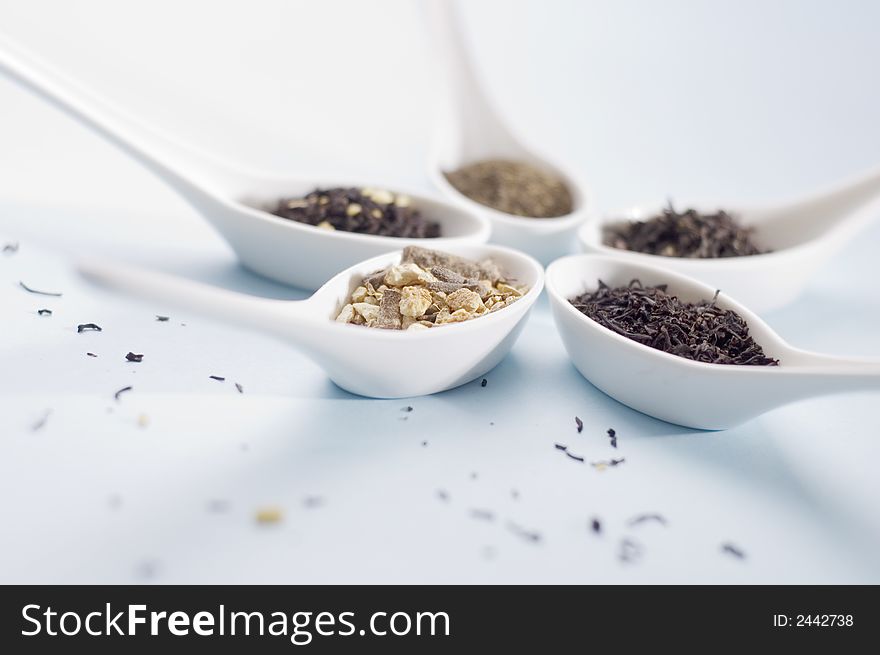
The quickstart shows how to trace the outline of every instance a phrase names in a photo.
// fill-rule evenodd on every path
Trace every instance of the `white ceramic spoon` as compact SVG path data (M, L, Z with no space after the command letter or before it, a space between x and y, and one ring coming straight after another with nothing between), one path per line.
M277 217L261 209L282 197L303 196L318 187L371 186L344 180L312 179L244 171L149 127L87 91L7 41L0 40L0 72L54 105L141 163L175 190L203 215L230 245L244 266L264 276L302 288L315 289L340 271L362 260L411 244L418 244L441 250L460 243L485 243L489 236L489 226L485 218L472 211L415 194L408 194L425 216L441 224L441 237L436 239L405 239L328 230Z
M543 286L543 269L533 258L510 249L486 245L449 247L447 252L476 260L491 258L514 280L531 288L523 297L502 310L465 322L417 331L394 331L337 323L335 317L364 277L400 260L400 251L376 257L358 264L336 275L305 301L270 300L227 291L165 274L100 262L82 262L79 269L88 278L115 289L208 315L276 337L295 346L321 366L338 386L355 394L380 398L394 398L426 395L456 387L483 375L497 365L509 352Z
M880 360L834 357L796 349L785 342L751 310L722 292L716 301L719 307L736 311L745 319L755 340L767 355L779 359L779 366L756 366L722 365L697 362L654 349L617 334L583 315L568 300L596 287L599 279L610 286L623 286L636 278L646 285L667 284L670 292L689 302L713 298L716 288L661 267L606 256L576 255L557 260L547 269L546 284L555 321L569 355L580 372L595 386L617 400L641 412L672 423L694 428L714 430L732 427L781 405L819 395L867 389L880 390Z
M428 160L428 174L435 185L449 198L489 218L492 228L491 241L527 252L545 264L560 256L576 251L576 231L587 215L590 196L586 185L571 167L545 157L525 145L501 119L484 93L467 53L452 0L424 0L427 25L433 41L437 72L437 111L434 140ZM555 218L524 218L498 211L469 199L451 185L443 174L475 161L498 158L521 161L556 174L565 181L572 195L574 210L570 214Z
M713 259L689 259L645 254L613 248L603 244L603 230L606 225L632 220L644 220L660 213L667 203L645 205L610 214L584 224L578 234L582 247L586 253L611 255L630 262L658 265L701 280L733 296L757 312L769 311L791 302L804 290L814 272L845 245L858 231L880 215L880 168L868 174L804 198L771 206L748 208L734 204L690 203L674 201L678 212L688 208L711 212L723 209L736 216L742 224L753 227L755 243L774 252L761 255Z

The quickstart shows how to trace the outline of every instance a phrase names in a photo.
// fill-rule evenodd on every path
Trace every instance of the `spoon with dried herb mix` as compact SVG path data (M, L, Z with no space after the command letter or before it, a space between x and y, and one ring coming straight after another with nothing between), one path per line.
M790 346L752 311L715 288L662 267L626 261L615 256L578 255L558 259L547 269L546 284L554 319L565 346L577 369L595 386L622 403L651 416L687 427L713 430L730 428L779 406L815 396L868 389L880 390L880 360L837 357L807 352Z
M4 39L0 41L0 72L46 100L136 160L178 192L225 238L246 267L274 280L314 290L339 271L365 259L427 240L435 248L488 241L489 229L487 220L472 210L416 194L405 193L339 180L322 180L248 172L165 135L98 98Z
M834 255L861 229L880 216L880 167L867 174L795 201L762 207L747 208L734 204L693 204L669 201L612 213L584 224L578 235L585 253L611 255L636 263L656 264L720 287L755 311L762 312L780 307L796 298L807 285L811 276L823 263Z
M396 398L430 394L455 387L484 375L506 357L543 286L543 269L532 257L498 246L461 246L442 251L412 246L362 262L336 275L305 301L279 301L238 294L159 273L112 264L85 262L79 266L85 276L105 286L204 314L272 336L294 346L321 366L335 383L349 392L371 397Z
M436 69L437 115L433 147L429 156L428 170L433 183L450 199L488 217L492 225L492 238L494 242L523 250L546 264L555 257L572 252L576 244L576 230L585 218L588 195L586 187L572 167L562 165L558 159L546 157L524 144L505 123L485 93L467 52L454 2L450 0L426 0L426 22L434 45Z

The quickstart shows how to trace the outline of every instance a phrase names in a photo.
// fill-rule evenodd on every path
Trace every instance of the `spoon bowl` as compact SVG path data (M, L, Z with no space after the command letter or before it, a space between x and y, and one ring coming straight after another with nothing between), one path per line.
M693 208L698 211L712 213L724 208L744 226L752 227L754 242L768 253L757 255L709 259L671 257L641 253L611 247L603 243L603 232L609 225L631 221L643 221L659 214L668 203L646 204L607 214L584 223L577 234L585 253L612 256L634 264L656 265L693 277L724 291L760 313L784 306L800 296L817 270L842 249L853 236L880 214L880 169L804 198L771 206L744 207L733 204L701 202L676 204L679 209Z
M587 186L572 166L562 163L558 158L550 159L524 143L501 118L482 88L467 52L453 2L449 0L426 0L427 22L434 46L438 84L437 112L434 138L427 165L429 178L445 197L465 208L488 218L492 229L491 241L529 253L544 264L561 255L575 252L577 229L589 215L590 195ZM550 218L520 217L497 210L470 199L450 184L444 173L453 171L465 165L487 159L504 159L528 164L562 179L572 195L573 209L568 215Z
M323 229L276 216L262 209L280 198L303 196L317 188L368 186L339 180L325 180L247 171L162 133L91 93L6 40L0 40L0 72L68 114L142 164L189 202L225 239L245 267L268 278L305 289L316 289L338 272L358 262L407 245L420 245L440 250L462 244L487 242L490 232L488 220L466 208L412 193L406 194L425 217L440 224L441 237L429 239L397 238Z
M336 322L335 317L364 277L400 260L401 251L392 252L361 262L336 275L306 300L296 301L271 300L235 293L165 274L109 263L89 261L80 263L79 268L84 276L104 286L207 315L278 338L297 347L325 370L332 381L350 393L377 398L400 398L432 394L462 385L488 372L507 355L525 324L529 311L541 292L543 285L543 269L533 258L510 249L494 246L459 246L448 248L445 252L476 260L492 258L510 278L530 287L524 296L503 309L475 319L418 331L386 330Z
M829 356L800 350L788 344L751 310L724 293L718 295L716 305L736 312L747 322L751 334L767 355L779 360L779 366L722 365L698 362L657 350L615 333L584 315L571 304L570 299L597 288L599 279L611 287L627 285L632 279L639 279L645 286L668 285L668 292L688 302L713 299L716 288L667 269L617 257L590 255L576 255L558 259L547 269L546 284L554 319L566 349L575 366L593 385L620 402L648 415L686 427L715 430L733 427L781 405L819 395L866 389L880 389L880 361Z

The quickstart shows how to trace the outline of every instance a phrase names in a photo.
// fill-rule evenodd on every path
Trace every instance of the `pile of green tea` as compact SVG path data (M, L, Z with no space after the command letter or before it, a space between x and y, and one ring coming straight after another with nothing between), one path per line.
M393 193L385 189L363 188L317 189L304 197L284 198L268 210L277 216L326 229L383 236L410 238L432 238L441 236L440 224L426 219L413 204L407 195Z
M502 309L517 301L528 291L528 287L518 285L508 278L497 264L491 260L478 262L438 251L411 246L404 249L400 262L365 277L352 293L336 317L336 321L369 327L398 330L422 330L479 318Z
M677 212L671 203L660 214L644 221L624 222L607 226L603 234L603 243L611 247L643 253L670 257L693 258L722 258L763 254L767 252L753 242L753 230L739 224L735 217L723 210L710 214L702 214L693 209Z
M497 210L517 216L535 218L545 218L558 217L571 213L573 206L572 196L566 184L557 176L525 163L495 159L476 162L444 174L451 185L461 193L474 201Z
M686 302L667 292L666 285L643 286L638 279L634 279L626 286L611 288L600 280L596 291L586 293L569 300L575 308L604 327L637 342L662 351L699 362L733 365L778 365L778 360L766 356L761 346L755 342L744 319L736 312L719 308L716 304L717 292L715 298L694 303Z

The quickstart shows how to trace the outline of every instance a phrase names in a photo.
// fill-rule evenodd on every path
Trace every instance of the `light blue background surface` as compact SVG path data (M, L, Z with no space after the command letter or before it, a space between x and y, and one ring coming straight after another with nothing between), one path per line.
M854 394L796 404L724 433L699 433L664 424L622 407L593 388L569 364L542 299L512 354L487 379L441 395L407 401L366 401L337 390L316 367L282 344L153 305L92 289L72 273L73 257L107 254L261 295L294 298L301 294L241 271L227 247L196 215L141 169L55 111L0 79L0 242L21 241L19 253L0 257L0 582L880 582L877 394ZM748 202L791 197L878 164L880 96L873 78L880 51L875 32L880 10L873 2L476 2L468 4L469 35L494 95L518 129L583 165L603 210L658 197L733 198ZM78 4L0 0L0 31L152 122L252 167L359 175L421 188L431 105L422 32L414 2L151 3L138 10L104 0ZM799 303L765 316L793 345L832 353L880 356L876 225L819 274ZM627 463L601 473L569 459L552 447L558 441L590 461L624 455ZM262 506L279 506L285 519L277 526L256 526L253 513ZM642 557L627 565L616 557L623 537L642 544ZM58 299L29 295L17 287L18 280L66 294ZM670 525L626 523L643 512L661 512ZM508 522L541 532L538 545L517 537ZM739 562L719 550L727 540L745 550L748 559ZM96 321L104 332L76 334L76 324ZM146 354L141 365L123 361L128 350ZM599 538L587 530L594 515L604 522ZM617 452L607 445L608 426L620 435ZM471 517L472 509L492 510L494 522ZM116 404L112 392L131 383L135 387ZM226 513L208 511L217 498L229 503ZM305 507L307 497L323 498L319 508ZM574 431L575 414L585 421L583 434ZM30 429L51 408L44 428Z

